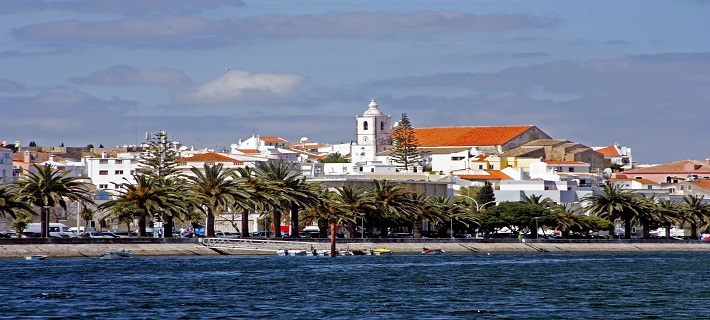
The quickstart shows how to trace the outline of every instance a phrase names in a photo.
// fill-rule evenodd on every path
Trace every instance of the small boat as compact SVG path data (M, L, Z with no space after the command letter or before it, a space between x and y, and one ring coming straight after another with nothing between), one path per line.
M277 255L282 256L303 256L307 255L307 254L306 250L298 249L283 249L277 251Z
M392 254L392 250L384 248L379 248L372 250L372 252L375 255L381 255Z
M368 255L371 253L368 251L362 250L358 250L356 249L354 250L347 250L345 253L345 255Z
M428 248L424 247L422 253L423 254L442 254L446 252L442 249L438 248Z
M123 249L122 249L118 251L113 251L105 253L100 256L100 259L105 259L103 260L112 259L117 259L130 258L132 257L132 253Z
M27 256L23 258L26 260L43 260L47 258L47 256L45 255L33 255L31 256Z

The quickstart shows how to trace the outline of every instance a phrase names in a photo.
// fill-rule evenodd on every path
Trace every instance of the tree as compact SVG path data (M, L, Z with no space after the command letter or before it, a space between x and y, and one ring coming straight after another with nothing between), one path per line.
M406 113L403 113L401 118L392 136L393 140L393 149L390 157L394 163L399 164L399 168L407 169L421 163L422 159L421 153L418 149L419 146L413 129Z
M379 223L382 238L387 236L390 222L394 220L413 215L416 209L412 206L410 201L406 197L407 192L403 184L393 184L386 180L374 180L372 187L367 188L367 193L371 200L375 205L372 218Z
M230 168L223 168L223 164L220 163L212 166L205 164L203 170L193 167L191 169L193 176L187 177L191 183L191 189L202 203L201 207L205 212L207 217L206 234L207 237L214 237L215 233L215 215L220 214L225 210L228 210L235 203L235 196L241 195L246 198L243 191L239 190L234 180L231 179L234 169Z
M698 239L698 226L706 223L710 214L710 203L705 202L703 195L687 195L682 198L683 202L681 209L685 221L690 224L691 232L691 239Z
M110 215L115 216L120 223L125 223L127 227L129 234L131 230L131 224L134 220L139 218L142 212L140 208L135 204L127 201L122 201L124 202L119 202L110 209ZM82 218L87 217L92 220L92 218L83 214L84 211L82 209ZM91 214L93 217L93 212Z
M530 232L532 237L537 237L537 227L556 225L556 213L548 209L538 205L520 202L502 202L496 206L488 209L480 213L481 223L488 232L496 230L505 227L509 228L514 235L522 234Z
M605 184L600 193L590 195L581 199L589 203L585 208L585 210L600 217L605 218L611 222L617 219L622 219L625 223L625 238L630 239L631 235L631 223L632 219L635 215L634 196L630 191L624 190L620 186L616 185Z
M480 188L476 194L476 199L481 207L480 209L483 210L485 206L485 204L494 202L496 201L494 192L493 187L491 183L487 181L485 181L484 186Z
M334 209L333 211L348 217L348 229L351 236L356 234L356 228L354 222L358 219L365 219L366 212L372 211L375 206L367 195L365 191L362 187L357 187L350 185L342 187L338 187L331 195L327 203L331 204ZM364 238L364 230L361 231Z
M657 207L659 211L660 217L661 222L665 229L665 238L670 240L671 234L671 230L672 224L676 223L680 223L683 221L681 204L677 202L672 201L668 199L662 199L657 202Z
M349 159L338 152L333 153L329 154L324 158L319 162L326 163L349 163L351 159Z
M258 177L262 178L270 184L271 198L277 201L269 203L273 212L273 218L275 237L281 238L280 226L283 212L290 212L292 225L291 232L291 237L298 237L298 215L299 209L303 207L314 206L318 204L318 194L306 183L305 178L301 178L295 163L291 163L280 160L257 163L255 171Z
M49 237L48 229L49 225L48 216L49 209L58 205L65 210L67 210L67 200L79 201L85 204L94 204L93 195L88 190L83 182L84 178L74 177L67 177L68 171L60 172L48 164L41 166L35 165L36 172L29 171L26 179L14 181L14 186L20 200L30 203L40 208L41 212L41 228L43 237Z
M94 220L94 216L95 210L92 209L87 207L85 207L79 212L80 217L84 222L85 220L85 225L88 227L90 225L90 221ZM79 230L76 231L79 232Z
M28 224L33 222L31 221L33 221L29 212L21 211L16 214L16 218L14 220L12 224L12 229L16 231L18 235L22 235Z
M241 232L242 237L249 237L249 211L261 212L267 208L271 208L277 206L278 200L277 194L278 194L277 188L262 177L257 176L253 167L237 167L233 179L250 195L247 201L235 203L242 209Z
M32 213L32 208L25 202L21 201L18 197L17 192L14 191L11 184L2 184L0 187L0 214L4 217L9 214L13 219L17 219L17 214L22 211L29 213Z

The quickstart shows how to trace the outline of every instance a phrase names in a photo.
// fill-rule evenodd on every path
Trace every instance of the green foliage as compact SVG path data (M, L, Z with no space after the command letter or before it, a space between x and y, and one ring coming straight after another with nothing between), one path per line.
M12 229L16 231L18 235L19 234L22 234L26 228L29 223L32 223L32 219L29 213L24 211L22 212L18 212L12 224Z
M491 183L487 181L486 181L483 187L480 188L476 194L475 198L478 202L479 205L482 206L487 203L495 201L495 197L493 188Z
M412 127L406 113L402 113L402 118L399 122L392 136L393 140L393 148L390 157L394 163L399 165L400 168L406 169L420 164L422 160L421 152L418 149L419 146Z
M528 203L516 202L503 202L495 206L479 213L478 217L481 224L481 229L486 232L494 232L504 227L508 228L516 235L520 233L527 233L529 230L535 234L536 230L536 222L538 227L550 226L555 227L557 222L556 212L538 205Z
M137 173L141 175L146 175L158 178L161 183L167 179L172 178L181 178L178 168L179 162L179 156L176 150L174 149L165 132L160 132L151 138L144 152L141 156Z
M345 157L338 152L330 154L329 154L319 162L326 163L349 163L350 161L351 160L346 157Z
M580 215L578 217L580 228L574 231L580 232L589 231L594 231L609 230L613 228L614 226L613 222L607 220L596 216L590 216Z

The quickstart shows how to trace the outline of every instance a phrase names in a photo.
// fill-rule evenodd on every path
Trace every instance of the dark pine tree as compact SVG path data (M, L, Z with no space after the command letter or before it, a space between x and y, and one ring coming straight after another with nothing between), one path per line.
M418 142L406 113L403 113L401 118L392 136L393 140L393 150L390 157L394 163L398 164L398 167L405 169L421 164L422 157L420 152L418 149Z

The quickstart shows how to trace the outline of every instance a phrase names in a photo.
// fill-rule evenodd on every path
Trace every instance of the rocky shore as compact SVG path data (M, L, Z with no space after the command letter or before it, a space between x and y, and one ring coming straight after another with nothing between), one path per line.
M655 242L647 241L615 241L611 240L601 241L503 241L414 241L410 239L406 241L353 242L341 241L347 239L338 239L337 249L345 249L386 248L392 250L394 254L401 253L420 253L424 247L442 249L449 253L497 253L573 252L710 252L710 242L692 241ZM105 239L105 241L88 241L80 239L66 239L22 241L27 239L12 239L15 241L0 241L0 258L20 258L32 255L44 255L48 257L97 257L106 252L122 250L131 251L134 256L203 256L275 254L267 251L241 250L221 248L213 249L206 247L195 239L144 239L140 240L130 239ZM319 244L318 247L328 247L326 242L313 242Z

